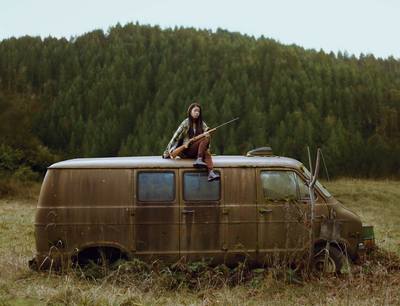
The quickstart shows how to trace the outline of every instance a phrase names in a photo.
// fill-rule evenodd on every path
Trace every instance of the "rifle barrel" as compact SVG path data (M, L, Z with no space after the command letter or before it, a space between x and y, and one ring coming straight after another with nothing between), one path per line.
M228 124L239 119L239 117L235 118L218 126L212 129L216 129L223 126Z

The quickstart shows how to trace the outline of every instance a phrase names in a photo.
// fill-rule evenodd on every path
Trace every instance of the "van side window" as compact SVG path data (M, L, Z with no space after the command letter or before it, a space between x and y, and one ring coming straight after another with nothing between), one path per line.
M207 172L185 172L183 178L184 182L183 186L184 200L187 201L216 201L220 199L220 180L208 182L208 177Z
M138 175L137 193L139 201L150 202L172 202L175 198L175 176L174 172L139 172Z
M300 176L296 175L299 188L299 195L300 199L304 199L308 200L310 199L310 195L309 190L302 178ZM316 199L316 196L315 197Z
M264 198L267 200L283 200L296 199L298 198L297 194L296 177L294 172L290 171L261 171L261 179Z

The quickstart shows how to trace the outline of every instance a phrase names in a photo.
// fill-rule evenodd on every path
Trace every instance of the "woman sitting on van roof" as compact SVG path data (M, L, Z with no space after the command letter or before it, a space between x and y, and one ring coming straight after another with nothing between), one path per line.
M163 158L170 158L170 153L179 146L187 143L192 138L208 130L208 127L202 118L201 109L200 105L197 103L192 103L189 107L187 113L188 118L183 121L175 132L163 154ZM184 150L180 156L182 158L197 158L193 165L195 168L208 168L208 181L217 180L221 177L213 171L213 164L210 152L209 151L210 136L206 136L190 144L188 148Z

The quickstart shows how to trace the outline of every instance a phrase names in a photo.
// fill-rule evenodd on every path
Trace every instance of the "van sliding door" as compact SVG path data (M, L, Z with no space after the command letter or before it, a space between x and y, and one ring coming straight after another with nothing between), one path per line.
M181 256L191 261L201 260L203 258L212 258L215 263L223 261L222 255L224 243L224 230L222 221L223 217L223 209L221 206L223 194L221 186L221 181L216 181L208 182L206 171L190 169L186 170L181 169L180 172L180 177L182 184L180 215L180 242ZM217 168L213 170L220 172Z
M253 260L256 258L257 242L257 212L256 189L256 170L253 168L224 168L224 189L225 193L224 202L225 204L223 213L224 215L224 223L226 223L226 244L225 242L226 255L225 260L227 264L234 264L241 260L248 259Z
M297 201L297 195L296 178L294 172L283 169L258 169L258 232L259 260L263 263L270 263L269 261L281 258L287 252L290 247L288 238L290 225L292 219L291 214L297 214L295 202ZM300 238L308 238L306 236Z
M174 169L168 170L145 169L135 170L135 212L136 246L136 255L140 258L147 261L159 259L169 262L174 262L179 259L179 203L177 177L178 172Z

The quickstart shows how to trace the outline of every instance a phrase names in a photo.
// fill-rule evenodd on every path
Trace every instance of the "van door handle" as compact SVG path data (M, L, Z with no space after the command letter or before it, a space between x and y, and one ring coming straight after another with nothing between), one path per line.
M272 213L272 209L260 208L259 211L259 213L264 214L268 213Z
M193 214L194 212L194 210L182 210L182 213L185 214Z

